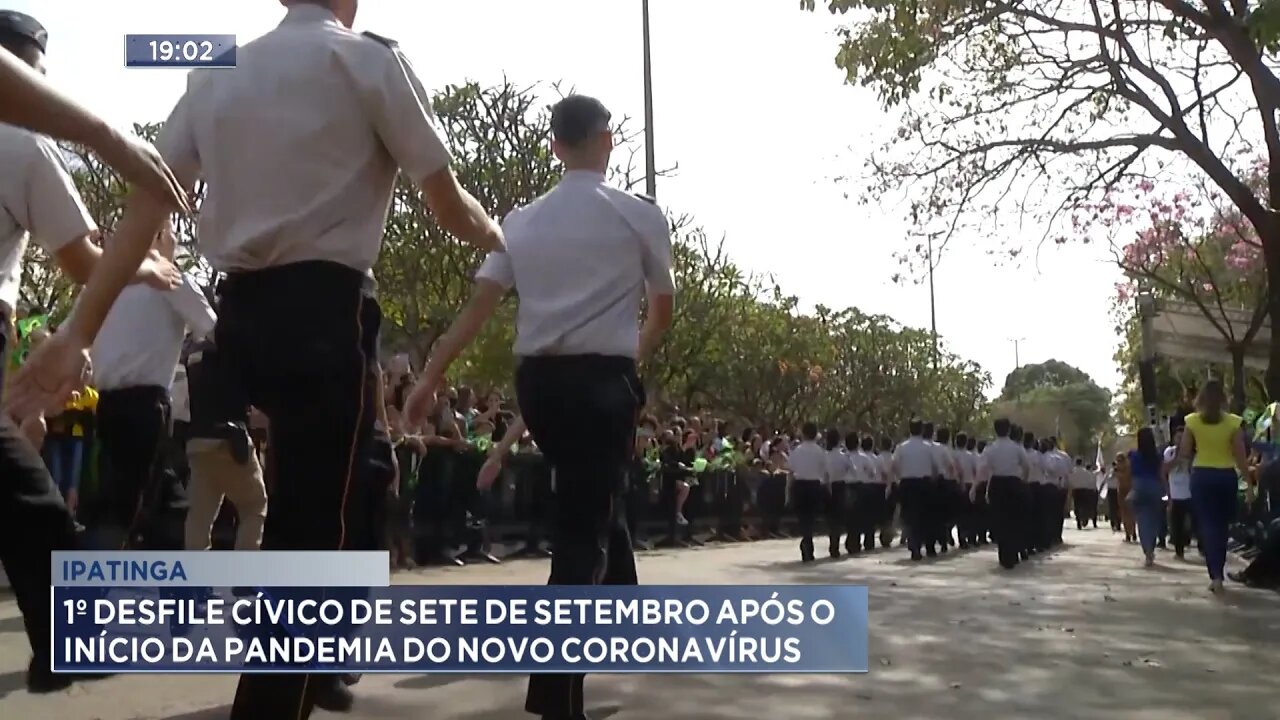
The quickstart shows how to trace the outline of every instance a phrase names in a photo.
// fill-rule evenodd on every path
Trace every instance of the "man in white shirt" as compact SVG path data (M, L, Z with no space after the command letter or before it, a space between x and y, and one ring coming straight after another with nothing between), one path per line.
M856 481L849 477L852 460L852 453L846 450L839 429L831 428L826 432L825 443L827 455L824 482L827 489L827 517L829 540L829 555L833 558L840 557L840 539L842 532L846 530L852 534L854 526L849 523L849 509L853 504L849 496L851 489L856 489Z
M1083 458L1076 458L1074 466L1071 471L1068 482L1078 531L1088 528L1091 522L1096 529L1098 497L1096 486L1096 479L1092 471L1084 466Z
M981 455L987 446L986 441L978 441L970 436L968 444L971 465L973 469L974 487L970 496L973 503L974 518L973 523L973 528L978 545L984 546L991 541L990 534L989 507L987 501L987 488L990 475Z
M994 422L996 439L984 448L982 455L982 464L986 474L991 530L997 545L999 565L1006 569L1012 569L1022 560L1026 560L1024 529L1021 521L1027 510L1024 490L1025 480L1030 474L1031 469L1024 448L1010 438L1012 428L1009 420L1002 418Z
M1174 432L1171 444L1164 452L1164 460L1163 471L1166 475L1170 501L1170 539L1173 543L1176 555L1180 559L1184 558L1185 550L1193 537L1199 542L1194 515L1191 510L1191 474L1189 461L1180 457L1178 451L1185 428L1179 426Z
M145 537L148 522L158 518L163 509L154 504L175 492L173 471L166 461L172 420L170 390L187 330L202 338L213 330L216 319L204 295L186 278L181 286L168 292L137 285L125 289L113 305L93 346L94 382L99 394L97 417L99 450L99 491L87 505L84 522L103 547L139 547L140 541L157 550L181 543L175 538ZM158 236L155 249L166 259L172 259L175 250L172 234L166 231Z
M806 421L801 430L802 442L789 454L790 479L789 495L797 516L798 528L801 535L800 547L802 562L813 562L815 558L813 535L816 519L824 504L824 480L827 472L826 453L817 443L817 424Z
M954 536L955 520L960 484L952 446L950 430L946 428L940 428L935 431L935 440L931 447L935 460L937 474L932 497L933 516L932 527L941 552L946 553L949 547L957 544ZM926 424L926 438L930 427Z
M910 437L896 448L892 457L892 474L898 481L902 511L902 522L913 561L923 560L922 547L931 558L937 555L937 537L926 525L931 516L928 507L931 497L931 489L939 472L933 447L925 438L925 424L919 420L911 420L909 424Z
M1051 471L1050 484L1053 489L1053 502L1050 521L1052 525L1050 535L1053 546L1060 545L1063 541L1062 534L1065 521L1068 496L1068 480L1072 466L1072 459L1059 448L1057 438L1051 436L1045 440L1046 454Z
M859 448L851 457L851 465L856 468L856 493L850 515L852 519L849 534L846 540L846 549L851 553L856 554L863 550L872 551L875 546L875 536L884 513L887 491L884 474L881 465L874 454L874 438L870 435L865 435L860 438L857 433L849 433L845 442Z
M880 542L882 547L890 547L893 542L897 520L899 504L899 497L898 478L894 475L892 467L892 457L895 445L889 435L881 435L875 456L875 460L881 477L886 485L886 498L878 522ZM900 538L899 543L903 542Z
M671 322L675 290L669 222L653 200L612 187L605 178L615 141L609 111L595 98L574 94L556 103L551 116L552 148L567 172L549 193L510 213L503 223L507 252L491 253L478 271L472 298L437 346L406 406L410 424L424 417L447 367L476 336L510 289L517 294L515 355L519 356L514 384L522 417L548 462L555 468L557 536L549 583L562 585L635 584L637 579L630 538L620 509L638 416L646 401L636 365L656 349ZM550 674L530 676L525 711L552 719L585 717L582 675ZM818 488L800 494L811 512L820 511L825 454L814 444L820 456L816 468L805 468ZM642 302L648 311L642 326L639 320Z
M954 437L952 455L957 475L957 486L955 519L960 549L977 548L976 534L973 528L973 503L971 499L976 481L973 472L972 457L968 451L969 438L966 433L960 432Z

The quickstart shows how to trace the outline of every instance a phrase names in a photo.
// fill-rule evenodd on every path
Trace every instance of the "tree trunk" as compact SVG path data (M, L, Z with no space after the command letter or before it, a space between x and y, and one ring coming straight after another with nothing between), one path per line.
M1234 345L1230 347L1231 359L1231 411L1236 414L1242 414L1246 406L1246 385L1245 350L1243 346Z
M1265 376L1268 399L1274 401L1280 398L1280 334L1275 326L1275 319L1280 317L1280 223L1274 211L1266 228L1258 228L1262 243L1268 284L1266 301L1268 305L1268 327L1273 328L1270 336L1268 365Z

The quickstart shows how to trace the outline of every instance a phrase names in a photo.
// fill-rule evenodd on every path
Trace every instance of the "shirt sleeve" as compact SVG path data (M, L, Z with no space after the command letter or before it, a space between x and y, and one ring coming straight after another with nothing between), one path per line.
M163 125L155 144L157 150L179 180L188 191L192 190L201 172L201 163L193 130L192 115L193 93L201 76L198 71L194 71L189 77L187 91L179 100Z
M496 283L509 291L515 284L514 272L509 253L496 251L489 253L476 273L475 280L488 280ZM511 232L515 223L515 219L519 209L510 212L504 219L502 226L504 234Z
M31 135L33 142L27 163L23 198L12 206L7 206L16 222L30 233L35 242L50 253L57 252L69 243L96 231L97 227L83 204L61 152L53 141L43 136Z
M673 268L673 253L669 224L664 213L658 207L646 204L646 216L641 224L641 230L643 246L643 270L648 290L654 294L674 295L675 287Z
M374 74L371 83L364 90L365 105L377 134L394 160L415 184L451 165L452 157L444 142L431 106L431 99L410 63L400 50L378 47L383 56L380 72Z
M174 310L198 340L207 337L213 330L216 323L216 316L204 295L191 282L188 278L184 277L182 284L167 293L166 297Z

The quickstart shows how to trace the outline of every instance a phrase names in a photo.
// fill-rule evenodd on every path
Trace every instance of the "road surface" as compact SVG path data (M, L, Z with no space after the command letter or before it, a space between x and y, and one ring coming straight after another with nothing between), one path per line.
M598 676L587 681L588 709L597 719L638 720L846 719L851 717L976 719L1077 718L1105 717L1109 720L1195 720L1280 718L1275 670L1280 664L1280 595L1233 586L1224 598L1209 596L1203 565L1162 552L1156 569L1143 570L1138 547L1121 543L1108 529L1080 532L1070 528L1066 547L1008 574L997 570L993 549L947 555L934 562L911 564L902 548L802 567L793 540L644 554L639 564L645 582L676 584L856 583L870 586L870 674L840 676ZM13 598L0 596L0 718L90 720L221 720L226 717L236 679L222 676L128 676L79 686L54 696L30 697L21 686L28 653ZM523 677L365 676L351 720L446 718L453 720L523 720ZM516 561L501 566L427 570L397 576L397 582L454 584L543 583L546 561Z

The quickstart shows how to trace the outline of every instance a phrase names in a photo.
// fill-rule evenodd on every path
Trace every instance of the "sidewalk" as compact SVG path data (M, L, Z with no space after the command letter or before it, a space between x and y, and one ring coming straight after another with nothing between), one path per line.
M870 674L858 676L597 676L587 681L588 710L598 719L637 720L847 719L856 717L973 719L1102 718L1109 720L1195 720L1280 718L1274 669L1280 666L1280 595L1233 587L1224 599L1210 597L1203 565L1162 552L1157 569L1143 570L1138 547L1121 543L1109 530L1067 531L1068 547L1008 574L997 570L993 550L951 554L931 563L911 564L900 547L852 559L801 566L792 540L645 554L638 562L645 582L678 584L867 583L871 594ZM20 689L28 654L15 604L0 598L0 718L90 720L221 720L226 717L236 678L218 676L128 676L77 687L56 696L32 697ZM442 718L457 720L524 720L522 676L367 676L359 685L352 720ZM432 570L397 576L397 582L452 584L544 583L546 561L516 561L506 565Z

